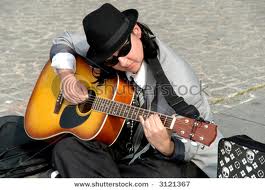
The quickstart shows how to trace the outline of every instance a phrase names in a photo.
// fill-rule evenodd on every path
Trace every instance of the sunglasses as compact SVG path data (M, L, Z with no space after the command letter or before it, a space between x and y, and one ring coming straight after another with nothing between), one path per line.
M110 67L114 66L115 65L119 62L118 58L120 57L124 57L125 56L130 52L131 48L131 40L130 36L131 36L130 34L127 40L124 44L119 50L118 55L116 56L113 55L112 57L106 60L105 59L104 65Z

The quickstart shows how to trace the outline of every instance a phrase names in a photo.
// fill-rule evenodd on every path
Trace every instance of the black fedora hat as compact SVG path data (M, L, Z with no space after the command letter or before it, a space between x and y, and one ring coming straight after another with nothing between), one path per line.
M119 49L125 42L129 36L133 29L136 23L138 18L138 14L137 10L133 9L129 9L121 12L116 8L112 5L108 3L104 3L101 7L90 13L83 19L83 27L86 35L87 41L90 47L87 53L87 58L93 61L94 63L99 64L103 62Z

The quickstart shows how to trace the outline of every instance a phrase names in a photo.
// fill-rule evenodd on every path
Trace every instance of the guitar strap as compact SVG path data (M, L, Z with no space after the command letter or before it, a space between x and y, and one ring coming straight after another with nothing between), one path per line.
M165 74L159 61L157 57L159 47L155 40L156 36L154 34L149 28L145 26L140 24L141 28L143 32L141 38L142 41L145 60L147 62L151 69L153 73L157 83L157 89L160 89L163 95L170 106L175 110L176 114L195 119L199 118L200 114L196 107L192 105L188 105L184 100L183 97L179 97L175 92L173 88Z
M160 89L163 95L170 106L175 110L176 114L187 117L195 119L197 119L200 117L200 113L194 105L189 105L185 102L184 98L177 95L165 74L159 61L157 57L153 58L145 59L151 69L153 73L157 83L157 88Z

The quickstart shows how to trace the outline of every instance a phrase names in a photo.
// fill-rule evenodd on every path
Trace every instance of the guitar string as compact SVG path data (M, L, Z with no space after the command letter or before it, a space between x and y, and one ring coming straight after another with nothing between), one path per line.
M123 111L124 108L123 107L130 109L127 113L127 117L130 116L132 116L128 119L139 121L139 120L132 117L136 113L130 113L132 108L137 111L138 111L137 115L138 117L139 113L144 114L142 115L145 119L146 116L150 116L150 114L158 114L161 120L164 125L169 126L171 123L173 119L173 117L156 112L145 109L138 107L129 105L122 102L116 102L112 100L96 96L92 95L89 97L91 97L80 103L79 104L89 103L88 104L88 105L93 107L93 104L93 103L97 103L96 104L94 107L96 107L99 109L95 109L99 111L107 108L101 108L107 104L105 103L112 104L114 105L110 105L110 107L108 111L111 112L111 107L114 106L114 108L118 107L117 113L119 110L120 114L122 110ZM121 114L117 115L114 113L109 113L116 116L122 116ZM94 100L91 100L91 98L94 98ZM98 105L101 103L103 103L102 105ZM101 101L106 101L104 102L99 102ZM130 115L131 114L133 115ZM162 121L163 120L165 121Z
M79 104L90 103L87 105L91 105L89 106L93 105L94 102L98 100L98 101L108 101L103 103L103 104L106 103L113 103L119 106L120 106L120 105L129 107L138 109L143 112L149 112L154 114L156 113L161 116L166 117L168 117L173 118L170 116L166 115L156 112L141 108L140 107L132 106L128 104L122 102L118 102L108 99L96 96L93 96L93 98L98 98L94 100L90 100L88 97L88 99L84 101L79 103ZM118 106L113 105L116 107ZM97 102L99 103L101 102Z
M132 117L136 107L137 110L138 108L137 118L139 115L140 111L144 112L142 113L147 115L149 115L148 116L153 113L156 113L161 116L160 117L161 121L164 125L164 126L169 128L171 126L173 119L173 117L167 115L161 114L157 112L150 111L145 109L134 106L129 105L122 102L116 102L112 100L94 96L95 97L94 101L89 99L83 102L89 102L89 103L91 106L94 102L96 105L94 110L99 111L104 113L108 113L109 111L110 115L119 116L121 117L122 115L121 114L117 115L117 112L112 112L111 114L111 109L114 108L114 111L117 106L120 112L120 113L127 108L131 108L130 109L134 108L134 110L131 116L131 110L127 112L127 116L125 116L124 117L129 119L139 121L138 119ZM109 107L104 107L106 103L109 103ZM120 109L120 106L124 106L125 104L125 107L121 107ZM200 136L198 133L198 132L196 133ZM130 117L127 117L129 116L130 114ZM93 105L92 108L93 110ZM164 119L164 123L163 121ZM147 112L149 113L146 113Z
M108 99L96 96L90 95L92 96L89 96L94 98L94 100L92 100L89 98L86 100L80 103L87 103L90 105L92 105L92 108L93 110L103 112L103 113L110 112L110 113L106 113L108 114L122 117L122 115L115 115L115 113L111 113L111 109L112 107L115 108L118 106L120 112L124 110L122 109L126 110L126 108L133 109L131 108L138 109L137 117L141 111L144 114L148 115L156 113L157 114L161 117L160 118L165 127L167 127L171 126L173 119L173 117L171 116L162 114L158 112L150 111L149 110L130 105L122 102L118 102ZM130 109L127 113L128 113L126 117L124 116L126 118L134 120L138 121L140 120L131 117L129 118L128 117L131 113ZM110 107L104 108L106 107L104 107L106 103L109 103ZM123 108L120 109L120 106L124 106L125 104L125 109ZM93 103L95 103L96 104L93 109ZM165 122L162 121L163 120L163 116L165 120L164 120ZM106 111L101 111L101 110L105 110Z

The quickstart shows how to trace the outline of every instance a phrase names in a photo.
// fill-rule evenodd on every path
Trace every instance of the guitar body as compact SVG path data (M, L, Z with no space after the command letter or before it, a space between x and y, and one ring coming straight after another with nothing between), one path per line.
M43 69L37 81L31 96L26 110L25 119L25 131L31 138L41 140L50 138L65 133L70 133L83 140L90 140L95 139L109 145L113 144L116 140L120 132L125 121L124 118L112 116L105 113L92 110L91 107L92 102L90 100L86 103L78 105L72 105L64 99L58 113L54 111L57 99L60 93L60 87L61 81L51 66L51 61L48 62ZM105 85L97 86L97 83L92 83L97 80L92 74L92 67L89 66L83 58L77 56L76 69L76 77L84 84L90 92L92 92L95 96L120 102L131 105L134 93L134 92L132 87L118 77L106 80Z

